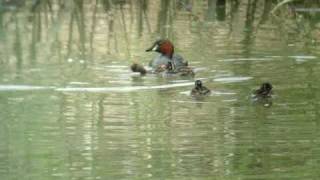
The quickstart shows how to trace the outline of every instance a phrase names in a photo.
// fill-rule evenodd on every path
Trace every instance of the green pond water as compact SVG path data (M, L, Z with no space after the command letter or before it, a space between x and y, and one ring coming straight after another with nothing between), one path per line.
M287 4L272 16L269 11L276 5L271 1L227 1L225 7L217 6L217 1L187 1L134 0L130 1L30 1L18 5L2 2L0 38L0 180L95 179L251 179L319 179L320 145L320 98L319 94L320 60L319 48L320 36L320 19L317 12L297 12L293 15L287 12ZM172 39L175 46L175 51L187 59L196 72L195 78L160 77L155 75L138 76L129 70L130 63L137 62L145 65L157 54L144 52L159 37ZM268 106L251 100L251 92L267 81L274 85L272 103ZM189 94L196 79L201 79L212 92L210 96L200 99L193 98Z

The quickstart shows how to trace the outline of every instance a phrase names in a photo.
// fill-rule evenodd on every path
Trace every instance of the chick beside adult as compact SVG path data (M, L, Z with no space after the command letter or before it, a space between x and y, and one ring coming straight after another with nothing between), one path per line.
M192 68L191 68L187 66L175 67L173 63L170 60L167 65L167 73L175 74L179 76L189 76L194 77L195 75L195 74Z
M137 63L133 63L130 67L133 72L138 72L142 75L144 75L148 72L147 71L144 67L144 66Z

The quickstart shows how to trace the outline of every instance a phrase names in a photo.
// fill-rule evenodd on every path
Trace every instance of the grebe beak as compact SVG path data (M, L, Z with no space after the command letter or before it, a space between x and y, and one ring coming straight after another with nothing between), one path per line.
M157 44L152 45L150 48L149 47L146 51L146 52L155 51L157 51L159 47L159 45Z

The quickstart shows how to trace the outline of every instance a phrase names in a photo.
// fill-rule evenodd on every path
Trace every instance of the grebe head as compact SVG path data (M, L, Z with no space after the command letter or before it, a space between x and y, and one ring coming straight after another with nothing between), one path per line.
M158 40L155 42L154 43L151 47L146 50L147 52L154 51L155 51L167 56L167 57L172 58L174 51L174 47L172 43L168 40L165 40L161 39L163 40Z

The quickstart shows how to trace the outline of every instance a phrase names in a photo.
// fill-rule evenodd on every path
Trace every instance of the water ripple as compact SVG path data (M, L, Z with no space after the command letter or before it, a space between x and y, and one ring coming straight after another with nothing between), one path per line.
M100 92L129 92L141 90L163 89L167 89L179 87L191 86L194 85L194 82L190 82L186 83L183 83L169 84L153 86L136 86L118 87L109 87L85 88L72 87L60 88L55 89L56 91L65 92L91 92L95 93Z
M40 86L24 85L0 85L0 91L22 91L39 90L50 90L56 88L53 86Z
M237 82L246 81L252 79L252 77L224 77L222 78L216 78L212 81L219 82L230 83Z

